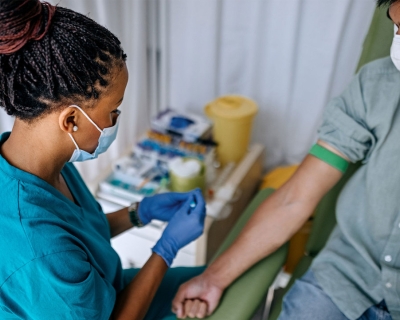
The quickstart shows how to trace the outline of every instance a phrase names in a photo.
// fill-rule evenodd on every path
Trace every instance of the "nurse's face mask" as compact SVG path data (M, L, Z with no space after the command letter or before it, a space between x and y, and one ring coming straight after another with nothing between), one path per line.
M400 35L397 35L398 28L395 24L394 29L394 36L390 52L390 55L393 62L397 69L400 71Z
M100 136L98 140L98 144L94 152L90 153L80 149L72 135L72 134L68 133L76 147L69 161L70 162L79 162L94 159L98 157L98 155L104 153L109 147L116 138L119 124L119 117L120 111L118 110L116 122L113 127L104 128L102 131L79 106L73 105L68 107L70 107L79 109L85 116L96 128L96 129L100 131Z

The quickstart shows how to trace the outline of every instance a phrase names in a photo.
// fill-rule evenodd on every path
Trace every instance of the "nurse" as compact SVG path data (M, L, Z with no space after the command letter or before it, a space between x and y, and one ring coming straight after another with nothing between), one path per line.
M183 268L167 271L179 249L196 239L204 230L205 204L199 190L183 194L169 193L144 199L140 205L135 204L105 216L71 162L90 160L105 152L116 136L121 112L118 108L122 102L128 79L128 73L125 62L126 58L119 41L112 33L89 18L70 10L34 0L0 0L0 104L10 116L16 117L12 132L3 133L0 137L0 319L163 319L170 315L171 300L180 284L201 272L201 268ZM152 255L141 270L122 270L119 258L110 245L110 238L134 226L141 227L153 219L169 221L164 233L152 250Z

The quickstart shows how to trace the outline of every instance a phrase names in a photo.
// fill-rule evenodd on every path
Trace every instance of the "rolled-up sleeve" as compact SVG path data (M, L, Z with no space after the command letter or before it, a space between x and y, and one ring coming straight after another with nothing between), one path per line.
M340 96L333 99L328 104L324 111L322 124L318 131L318 135L319 139L327 143L335 148L349 158L353 163L362 160L367 161L369 156L375 145L376 139L366 123L367 115L367 109L364 102L362 88L361 76L359 73L353 80L346 90Z
M109 319L115 303L116 292L113 286L105 279L99 273L86 259L84 251L70 251L52 254L33 260L18 270L4 282L0 288L0 300L3 309L15 316L24 319Z

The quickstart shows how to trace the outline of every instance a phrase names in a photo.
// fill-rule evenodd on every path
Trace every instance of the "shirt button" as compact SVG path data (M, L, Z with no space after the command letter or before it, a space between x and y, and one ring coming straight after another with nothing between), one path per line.
M384 258L385 261L387 262L391 262L392 261L392 257L390 255L386 255Z
M393 285L389 282L387 282L386 285L387 288L391 288L392 286Z

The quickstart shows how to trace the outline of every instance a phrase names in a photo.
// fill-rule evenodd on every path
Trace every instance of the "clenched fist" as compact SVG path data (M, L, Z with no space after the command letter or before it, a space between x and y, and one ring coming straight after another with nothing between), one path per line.
M192 318L196 317L201 318L212 314L218 305L224 288L220 288L216 283L212 281L212 277L206 276L208 274L204 273L196 277L181 285L172 303L173 312L177 315L178 318L183 318L187 317Z

